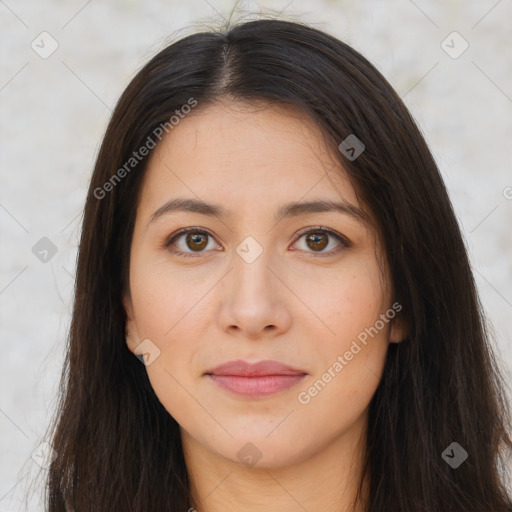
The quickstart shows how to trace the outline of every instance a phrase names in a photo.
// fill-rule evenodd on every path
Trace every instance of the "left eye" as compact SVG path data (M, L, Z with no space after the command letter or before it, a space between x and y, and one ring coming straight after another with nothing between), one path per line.
M312 257L321 256L327 256L338 252L344 248L350 247L350 242L344 237L336 232L326 228L318 227L307 231L300 234L298 241L304 238L307 249L298 249L311 254ZM203 252L208 248L209 242L208 237L213 241L213 237L206 231L195 228L184 228L171 236L165 244L165 247L173 253L186 257L193 257ZM330 239L334 239L340 243L334 248L324 252L324 249L330 244ZM178 251L171 247L175 245L178 247ZM185 241L180 248L179 242ZM213 246L221 247L217 244L213 243Z
M344 248L350 247L349 241L344 237L336 232L326 228L319 227L308 231L300 235L299 240L300 240L304 237L305 245L313 251L304 250L307 252L312 252L312 257L321 256L328 256L337 253ZM329 239L335 239L339 244L333 249L323 251L329 245L330 241Z

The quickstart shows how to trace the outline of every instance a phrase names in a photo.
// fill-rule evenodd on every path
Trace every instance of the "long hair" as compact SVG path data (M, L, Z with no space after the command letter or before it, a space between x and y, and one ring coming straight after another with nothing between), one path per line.
M164 48L139 71L121 96L112 115L97 158L86 201L79 249L73 313L61 383L60 401L51 430L51 443L58 455L49 468L46 499L49 512L80 511L186 511L192 502L178 425L155 396L144 366L127 348L125 340L125 314L121 299L128 285L129 257L137 204L148 155L131 167L125 165L154 132L193 98L199 109L219 98L293 105L304 112L317 124L375 221L389 267L395 300L403 306L401 313L409 331L405 342L389 345L382 378L370 403L363 475L370 482L364 507L367 512L511 512L512 506L505 482L505 461L512 449L506 390L485 324L463 238L440 173L424 139L400 98L379 71L354 49L330 35L302 23L273 19L259 19L187 36ZM365 144L364 152L356 159L347 158L337 147L352 134ZM469 456L457 469L448 464L444 451L456 442Z

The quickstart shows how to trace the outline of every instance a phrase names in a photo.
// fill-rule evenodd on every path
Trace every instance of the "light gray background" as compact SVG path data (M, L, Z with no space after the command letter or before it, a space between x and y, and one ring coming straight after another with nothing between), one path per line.
M21 510L21 498L39 468L29 456L42 439L55 402L71 308L74 268L82 209L90 175L99 144L115 102L138 68L169 41L195 31L198 22L217 23L228 17L234 4L232 0L152 1L89 0L72 1L0 0L1 71L0 76L1 148L0 227L1 231L0 304L2 361L0 375L0 512ZM442 171L467 242L481 299L495 330L498 350L507 368L512 371L512 184L511 161L512 121L511 0L445 1L408 0L320 1L275 1L267 2L240 2L237 13L274 10L332 33L355 47L379 68L400 94L420 125ZM57 246L57 253L46 263L40 262L31 249L45 235ZM57 51L43 60L30 45L49 50L51 41L40 32L47 31L58 44ZM452 57L466 45L453 31L457 31L470 47L456 59ZM29 504L29 510L43 510L36 496Z

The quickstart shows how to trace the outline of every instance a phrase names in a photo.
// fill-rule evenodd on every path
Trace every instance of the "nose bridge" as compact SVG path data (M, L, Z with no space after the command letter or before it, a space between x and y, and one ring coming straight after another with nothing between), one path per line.
M241 299L243 300L245 295L249 297L253 297L257 294L260 299L268 300L272 300L273 287L271 281L274 277L272 272L269 269L271 252L263 249L263 245L251 236L248 236L237 246L233 260L234 269L233 274L233 279L235 282L233 293L242 295Z
M222 328L229 329L235 326L248 337L256 337L263 334L266 327L273 326L273 331L279 332L286 328L289 322L289 313L284 302L285 296L279 288L274 272L270 270L272 264L271 259L271 252L264 250L263 246L252 237L247 237L237 246L236 251L233 255L233 269L228 278L229 285L225 289L225 293L222 299L221 312L219 319Z

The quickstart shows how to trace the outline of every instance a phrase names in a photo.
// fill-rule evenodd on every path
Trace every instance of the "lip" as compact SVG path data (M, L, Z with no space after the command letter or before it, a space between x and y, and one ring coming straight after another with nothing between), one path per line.
M268 396L291 388L297 385L308 374L304 371L276 361L266 360L257 362L252 364L242 360L237 360L225 363L205 373L204 374L223 389L240 396L250 397L254 398Z

